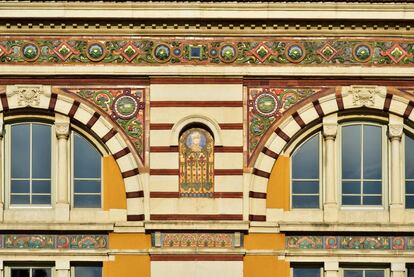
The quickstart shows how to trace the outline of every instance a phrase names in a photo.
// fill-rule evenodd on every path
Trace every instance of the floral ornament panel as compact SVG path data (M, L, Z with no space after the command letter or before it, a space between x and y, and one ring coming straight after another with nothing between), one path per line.
M317 249L340 250L407 250L411 251L414 250L414 237L410 236L286 236L286 249Z
M62 64L97 65L102 64L123 65L224 65L267 65L271 66L296 65L319 65L346 66L350 65L369 66L389 66L414 65L414 40L409 38L356 38L350 37L332 38L282 37L273 39L265 38L212 38L198 37L187 39L180 37L134 37L130 36L122 37L91 37L75 36L71 37L49 36L2 36L0 43L0 64Z
M185 197L212 197L214 189L214 141L212 135L206 130L199 128L191 128L183 133L180 137L179 146L179 172L180 196Z
M249 127L247 131L248 141L248 148L249 158L250 158L260 141L262 137L273 123L282 116L285 111L300 101L323 90L321 87L315 88L277 88L253 87L248 89L248 117Z
M225 248L229 249L239 247L242 245L243 236L239 233L235 234L236 233L161 233L158 235L154 233L152 239L154 247L167 248L193 248L191 249L200 248Z
M5 234L0 236L0 248L13 249L80 249L78 250L86 249L108 249L108 235L95 235L91 234L85 235L49 235L51 234L43 235L29 235L21 234L13 235Z
M111 116L112 119L118 123L128 136L135 147L137 152L143 162L145 143L144 125L145 119L145 88L123 87L57 87L60 89L68 93L72 93L82 97L94 105L97 106Z

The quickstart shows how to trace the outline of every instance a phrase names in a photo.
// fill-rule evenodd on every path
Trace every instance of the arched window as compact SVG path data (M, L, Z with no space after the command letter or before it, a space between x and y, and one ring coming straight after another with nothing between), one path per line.
M319 208L320 204L320 133L317 133L308 139L296 149L292 156L292 170L291 174L292 178L291 189L291 203L292 208Z
M190 128L181 134L179 142L179 184L180 196L185 197L212 197L214 189L214 140L211 134L203 128Z
M384 151L383 142L385 138L385 132L382 126L370 123L360 123L356 124L349 124L341 126L341 176L342 206L381 206L383 203L383 155Z
M405 135L405 207L410 209L414 209L414 140L411 136L407 135Z
M8 139L11 159L9 175L10 185L9 183L10 197L9 202L11 206L51 205L51 184L52 144L52 136L51 125L35 122L26 122L7 125L10 135Z
M76 208L101 208L101 202L102 186L101 181L101 165L102 155L90 142L81 135L74 131L72 136L73 138L73 206Z

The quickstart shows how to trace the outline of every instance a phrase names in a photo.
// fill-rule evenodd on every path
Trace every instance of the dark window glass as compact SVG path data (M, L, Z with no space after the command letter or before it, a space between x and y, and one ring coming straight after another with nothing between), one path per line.
M51 270L48 268L34 268L36 269L32 269L32 277L51 277Z
M75 277L101 277L102 275L102 268L97 266L78 266L76 267L75 268Z
M19 124L11 127L11 178L30 178L30 124Z
M293 268L293 277L320 277L321 275L321 269L319 268L309 268L311 267L305 268L295 268L297 267Z
M344 270L344 277L363 277L363 270Z
M11 269L11 277L30 277L30 269Z
M352 125L350 126L344 126L342 129L342 179L361 179L361 134L362 130L361 125Z
M405 207L410 209L414 209L414 139L407 135L405 137L405 193Z

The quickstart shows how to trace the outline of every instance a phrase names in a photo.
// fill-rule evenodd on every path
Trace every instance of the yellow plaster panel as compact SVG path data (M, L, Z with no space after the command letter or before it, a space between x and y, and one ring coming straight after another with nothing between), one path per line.
M288 262L284 261L280 261L274 256L244 256L244 277L258 277L256 276L265 277L289 277L290 273L290 266Z
M126 195L125 188L122 176L118 166L116 162L112 156L103 157L103 181L104 189L103 187L104 199L104 210L115 209L126 209Z
M146 234L120 233L110 233L109 236L109 247L112 249L149 249L151 246L151 236Z
M284 249L285 241L285 235L283 234L249 234L244 237L244 245L245 249L251 250L255 249L258 250L269 249L276 250L280 250Z
M150 277L150 257L142 255L138 256L139 255L115 255L115 261L109 261L103 263L103 277L137 276L142 277Z
M267 208L277 208L285 210L289 210L290 203L290 199L289 195L290 191L290 161L289 157L284 156L280 156L277 160L272 169L267 188L267 200L266 204Z

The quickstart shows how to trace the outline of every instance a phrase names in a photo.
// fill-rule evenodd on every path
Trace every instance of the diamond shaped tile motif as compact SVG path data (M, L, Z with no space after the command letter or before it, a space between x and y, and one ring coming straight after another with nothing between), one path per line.
M120 55L124 57L128 62L131 62L137 56L143 52L138 48L131 42L127 42L119 51L114 51L114 54Z
M5 54L9 54L9 53L6 48L1 45L0 46L0 57L4 55Z
M331 44L327 43L321 48L317 50L317 53L328 62L332 60L332 59L338 52Z
M54 47L53 51L62 61L66 61L70 56L74 54L77 55L79 54L79 51L77 51L71 47L68 43L64 42L63 42L55 48Z
M385 52L383 50L380 55L387 56L395 63L398 63L403 59L406 57L412 57L407 52L399 43L395 44Z
M274 51L264 43L259 43L255 48L250 51L247 52L246 55L250 55L255 57L261 63L265 62L270 56L277 56L279 52L275 51Z

